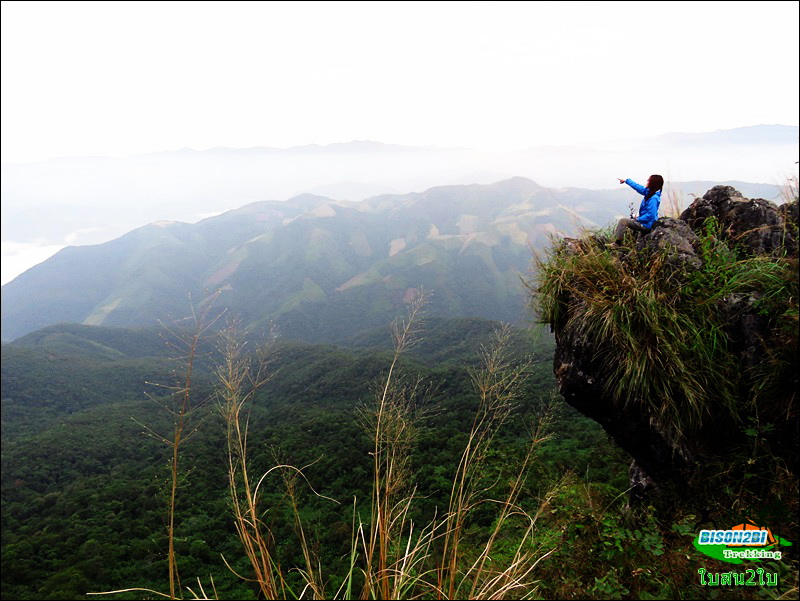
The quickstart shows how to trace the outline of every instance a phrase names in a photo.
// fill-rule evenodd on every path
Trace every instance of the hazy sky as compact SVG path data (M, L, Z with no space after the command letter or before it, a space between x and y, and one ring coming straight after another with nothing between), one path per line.
M161 150L323 144L361 139L411 145L459 146L499 150L666 133L708 131L760 124L798 125L798 2L397 2L311 3L297 2L2 2L2 14L2 162L23 162L59 156L126 155Z

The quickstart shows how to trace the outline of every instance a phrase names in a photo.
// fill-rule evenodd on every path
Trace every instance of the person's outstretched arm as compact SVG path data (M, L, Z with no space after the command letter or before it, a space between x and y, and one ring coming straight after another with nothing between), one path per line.
M630 179L622 179L618 178L620 184L624 183L628 185L642 195L646 195L646 188L642 186L634 181Z

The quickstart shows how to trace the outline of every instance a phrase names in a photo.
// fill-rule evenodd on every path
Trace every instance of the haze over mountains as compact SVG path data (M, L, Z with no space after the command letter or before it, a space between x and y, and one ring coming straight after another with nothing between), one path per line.
M432 293L430 314L445 317L479 317L517 322L524 321L524 288L519 277L528 273L532 247L544 245L549 235L574 231L577 225L603 225L625 205L620 191L550 190L524 178L514 178L489 185L435 187L423 193L378 196L358 203L305 194L283 202L261 201L193 224L161 221L135 230L115 240L99 245L67 248L2 287L2 339L12 339L42 327L60 322L75 322L89 325L152 326L157 320L182 317L189 313L188 293L200 306L220 291L219 304L244 317L245 323L266 326L273 320L288 338L317 342L333 342L385 324L403 312L404 305L422 289Z
M669 182L746 182L780 186L793 171L798 155L798 126L764 125L705 133L685 134L677 133L647 138L623 139L579 147L539 147L510 153L490 153L466 149L394 146L371 141L280 149L273 148L184 150L116 158L103 157L59 158L30 164L2 164L2 241L6 250L18 245L59 246L103 243L140 226L159 220L194 221L257 201L284 200L305 192L340 200L358 201L378 194L420 192L436 185L487 184L515 176L527 177L546 187L614 188L616 177L646 178L652 172L662 173ZM682 189L682 193L702 194L709 186L703 184Z
M683 173L718 175L719 179L668 181L662 215L673 198L685 205L717 183L731 183L746 196L780 201L780 179L757 183L759 177L783 164L789 174L797 152L798 127L760 126L702 134L672 134L644 139L621 140L596 147L535 149L500 155L462 149L412 148L365 142L279 149L215 149L203 152L187 150L130 157L57 159L33 164L3 165L3 244L52 245L102 243L96 246L71 246L2 287L2 336L5 341L60 321L99 325L150 326L158 320L187 314L189 292L197 303L221 289L224 304L251 323L277 322L289 337L313 342L334 341L390 321L420 288L434 292L431 311L442 317L477 317L519 322L526 318L520 276L528 273L532 247L540 247L550 234L572 234L579 226L600 227L625 214L637 198L624 188L607 185L617 176L645 177L654 170L669 173L672 157L680 157ZM375 195L389 190L417 188L425 192ZM578 187L600 182L605 191ZM518 176L539 172L543 181ZM427 184L444 181L454 184L429 188Z
M431 292L430 315L442 317L473 317L522 323L531 317L525 310L525 288L521 279L530 277L531 250L544 246L552 235L574 234L579 227L601 227L620 217L637 196L627 187L603 191L546 188L519 176L488 185L444 186L406 195L383 195L359 202L339 201L307 193L286 201L261 201L191 224L163 220L137 229L115 240L98 245L66 248L2 287L2 336L5 341L62 321L90 325L150 327L158 321L183 317L190 312L188 294L199 307L219 294L218 305L242 316L246 323L267 328L274 321L285 337L310 342L340 342L366 329L383 326L402 313L405 305L421 291ZM776 188L753 186L769 194Z

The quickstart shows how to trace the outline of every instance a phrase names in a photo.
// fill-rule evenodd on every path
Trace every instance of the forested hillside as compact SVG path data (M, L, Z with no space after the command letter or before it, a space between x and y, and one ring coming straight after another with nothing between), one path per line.
M85 326L54 328L3 347L3 598L83 598L86 592L135 587L165 590L167 573L165 522L169 448L143 432L148 428L165 436L170 430L170 418L157 403L144 398L145 381L171 383L161 337L148 333ZM251 464L260 474L281 462L303 467L310 486L330 500L313 495L309 486L297 486L304 528L325 571L331 595L348 570L354 499L359 513L369 512L372 467L369 436L359 417L361 408L370 406L391 363L391 350L367 350L386 344L387 331L375 334L375 343L359 340L362 350L283 343L275 348L274 376L255 398L249 425ZM421 525L443 510L479 402L467 369L477 365L479 344L490 344L493 324L474 320L435 321L423 332L421 344L404 357L401 368L407 382L421 380L429 393L419 400L421 410L409 466L417 499L411 516ZM198 576L208 585L212 576L221 598L255 598L255 589L230 573L220 554L240 573L248 573L247 561L235 533L225 473L226 457L225 426L213 402L200 409L197 434L185 445L177 509L176 551L181 575L188 586ZM544 447L524 486L523 505L532 510L546 491L571 471L578 482L624 487L625 463L591 422L568 411L558 418L559 436ZM485 465L493 480L512 468L524 449L528 423L552 393L549 336L532 341L518 333L512 347L515 355L526 349L536 358L513 415L499 435ZM300 565L296 528L279 476L265 482L262 502L282 566ZM200 399L209 395L211 375L204 367L193 392ZM82 357L66 357L53 348L66 341L86 350ZM489 527L495 511L485 506L471 527Z

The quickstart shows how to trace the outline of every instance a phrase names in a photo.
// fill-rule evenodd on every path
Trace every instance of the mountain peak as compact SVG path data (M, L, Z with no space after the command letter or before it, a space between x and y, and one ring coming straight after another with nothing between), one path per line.
M489 184L491 187L510 190L531 191L537 191L545 188L529 178L519 176L515 176L510 178L496 182L493 184Z
M305 210L312 210L321 205L335 202L333 199L323 196L308 193L304 193L293 197L286 201L285 202L287 206L294 208L299 208Z

